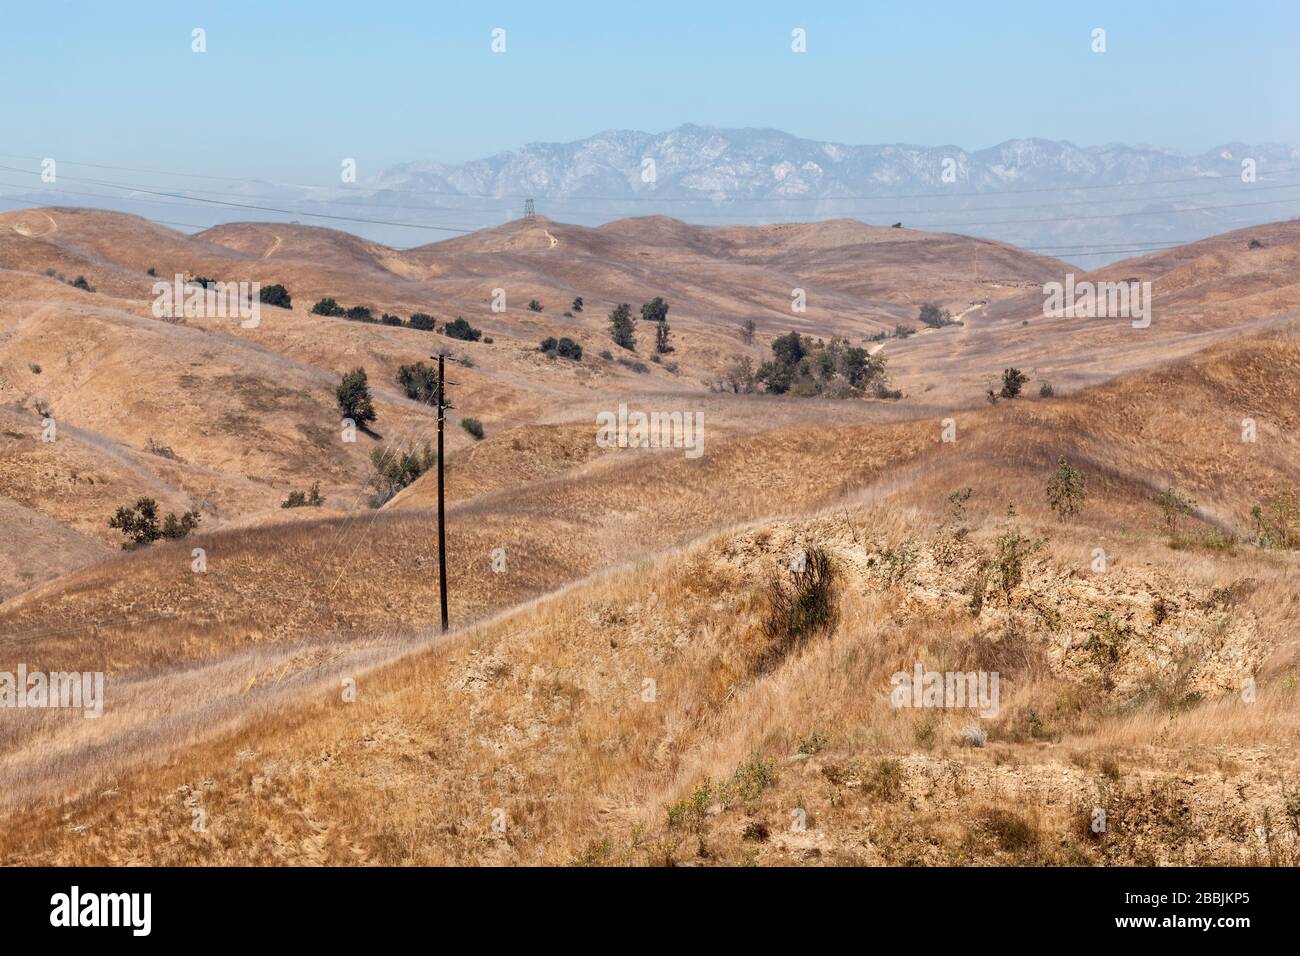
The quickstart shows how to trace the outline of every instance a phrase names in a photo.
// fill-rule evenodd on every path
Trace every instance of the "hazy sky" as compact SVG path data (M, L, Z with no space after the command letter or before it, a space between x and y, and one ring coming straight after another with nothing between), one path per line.
M981 148L1017 136L1064 138L1084 146L1108 142L1145 143L1196 152L1227 141L1300 143L1300 71L1296 70L1300 5L1294 2L1215 3L1130 0L1122 3L1014 2L661 2L631 3L339 2L41 2L4 5L0 25L0 153L312 183L337 182L340 158L356 157L363 180L389 164L416 159L463 161L538 140L567 142L610 127L660 131L688 121L704 125L775 127L801 136L850 143L901 142ZM791 29L807 30L807 54L791 53ZM207 53L191 53L191 30L206 29ZM490 32L506 29L506 53L492 54ZM1090 33L1105 28L1107 53L1092 53Z

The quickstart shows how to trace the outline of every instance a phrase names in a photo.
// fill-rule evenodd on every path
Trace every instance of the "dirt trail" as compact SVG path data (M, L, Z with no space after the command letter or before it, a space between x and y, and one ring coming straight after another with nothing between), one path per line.
M48 213L40 212L36 214L43 215L50 225L50 229L46 232L36 233L30 226L23 222L14 223L13 228L16 233L25 237L32 238L43 238L50 235L58 231L58 224Z

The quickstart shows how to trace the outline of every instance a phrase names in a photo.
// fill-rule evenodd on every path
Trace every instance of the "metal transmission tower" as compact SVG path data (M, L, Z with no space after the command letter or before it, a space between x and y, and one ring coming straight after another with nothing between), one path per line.
M530 197L525 199L524 210L524 218L530 220L535 218L535 204L533 198Z

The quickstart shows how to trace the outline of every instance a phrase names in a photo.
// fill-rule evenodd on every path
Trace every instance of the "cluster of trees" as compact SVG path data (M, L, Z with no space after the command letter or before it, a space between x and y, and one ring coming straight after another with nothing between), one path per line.
M772 340L773 359L762 364L755 373L752 361L746 356L738 357L724 375L724 387L736 392L753 392L761 385L768 393L844 398L871 395L883 398L899 398L901 393L889 389L884 356L872 356L865 348L851 346L845 337L833 337L829 342L792 332Z
M655 333L655 354L660 355L669 354L675 350L670 341L671 330L666 320L670 305L661 297L657 296L641 306L640 317L642 321L654 323ZM609 313L610 331L611 339L619 346L630 351L636 351L635 323L629 303L620 303ZM575 306L580 306L580 300L575 300Z
M427 442L422 449L398 452L385 448L375 448L371 453L372 474L368 482L376 491L369 503L377 509L435 465L437 457Z
M311 313L329 317L343 317L358 321L375 321L369 308L362 306L356 306L346 309L340 305L331 297L326 297L318 301L311 309Z
M451 337L467 341L482 341L491 344L492 338L482 338L482 333L460 317L438 329L435 317L427 313L415 312L405 321L399 316L383 312L377 319L369 307L359 305L347 308L342 307L332 298L327 297L322 299L312 307L311 313L329 317L339 317L359 322L409 328L427 332L439 331ZM268 289L264 288L262 292L263 301L267 301ZM288 308L288 293L284 292L284 307ZM269 288L283 290L283 286L274 286Z
M196 510L188 511L179 516L173 513L168 513L160 526L156 499L141 497L130 507L120 506L108 523L109 527L120 530L128 539L123 545L123 549L129 550L150 545L161 538L170 539L180 539L185 537L199 525L202 515Z
M557 340L555 337L547 337L540 343L539 350L549 356L557 356L581 362L583 352L581 345L568 337L562 337Z

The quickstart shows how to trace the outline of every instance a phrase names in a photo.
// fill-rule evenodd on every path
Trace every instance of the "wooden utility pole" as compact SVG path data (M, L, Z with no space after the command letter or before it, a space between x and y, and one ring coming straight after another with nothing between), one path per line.
M445 411L449 407L446 401L444 368L445 356L440 353L437 357L438 361L437 422L437 453L438 535L441 630L444 634L448 628L448 610L445 520L444 479L444 429Z

